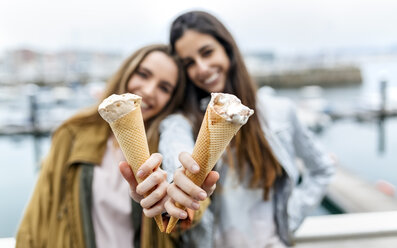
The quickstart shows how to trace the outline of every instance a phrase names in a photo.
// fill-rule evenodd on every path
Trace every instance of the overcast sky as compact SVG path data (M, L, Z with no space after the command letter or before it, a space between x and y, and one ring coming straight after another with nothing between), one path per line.
M222 20L231 30L243 52L263 50L284 54L318 51L327 51L338 48L361 47L380 47L397 46L397 1L390 0L230 0L109 0L0 0L0 52L8 49L25 47L47 51L76 48L105 51L128 52L148 43L168 41L168 30L172 19L182 12L193 9L207 10Z

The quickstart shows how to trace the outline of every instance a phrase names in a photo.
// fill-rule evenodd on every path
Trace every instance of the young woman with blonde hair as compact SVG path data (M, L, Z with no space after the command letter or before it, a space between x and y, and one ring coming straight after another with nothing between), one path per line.
M159 166L163 158L158 153L159 127L162 120L177 109L182 102L185 88L184 75L177 59L171 55L169 47L165 45L152 45L141 48L127 58L108 83L98 104L80 112L63 123L53 134L52 143L48 156L43 161L35 189L25 212L16 237L16 247L173 247L178 240L160 233L152 220L142 216L142 209L149 218L163 212L167 187L166 174ZM128 92L142 96L142 113L146 129L151 156L143 165L152 172L142 183L145 187L136 188L136 181L131 187L124 181L117 165L120 161L125 160L108 124L99 116L97 109L100 102L112 94L121 94ZM124 163L119 166L123 175L131 180L132 170ZM142 195L155 188L152 194L143 199ZM141 202L142 208L128 196L129 190L135 201Z

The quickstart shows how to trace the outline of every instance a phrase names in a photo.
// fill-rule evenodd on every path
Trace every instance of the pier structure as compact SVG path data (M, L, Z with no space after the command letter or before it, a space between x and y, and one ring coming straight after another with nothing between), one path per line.
M344 214L338 214L318 216L310 216L305 219L302 225L295 234L295 243L297 248L360 248L364 247L369 248L389 248L397 247L397 198L386 194L380 191L373 185L350 172L345 169L338 167L335 175L331 183L326 197L328 201L335 205Z

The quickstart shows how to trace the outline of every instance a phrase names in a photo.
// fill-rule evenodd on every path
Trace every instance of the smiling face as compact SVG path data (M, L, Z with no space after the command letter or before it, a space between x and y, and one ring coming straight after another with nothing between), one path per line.
M230 66L230 61L223 46L212 36L210 35L191 30L187 30L180 39L177 40L175 44L175 49L178 55L181 57L189 77L196 86L208 92L222 92L225 88L227 76Z
M154 51L149 54L146 57L136 69L128 83L127 88L128 92L141 96L142 98L141 108L142 112L143 120L146 121L158 114L159 114L169 101L177 85L178 75L178 68L173 59L164 53L159 51Z

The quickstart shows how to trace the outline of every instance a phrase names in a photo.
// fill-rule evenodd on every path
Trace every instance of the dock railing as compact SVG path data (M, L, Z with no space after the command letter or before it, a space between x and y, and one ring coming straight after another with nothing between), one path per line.
M301 248L329 248L333 247L344 248L379 248L393 248L397 247L397 201L396 197L387 195L376 189L375 186L343 168L338 166L334 177L329 187L327 196L327 200L345 213L339 214L307 217L300 228L296 231L295 236L296 247Z
M329 247L348 248L379 248L393 248L397 247L397 211L389 211L385 212L379 212L344 214L308 217L295 234L296 248L324 248Z
M295 248L360 248L393 248L397 247L397 211L389 211L387 212L380 212L362 213L316 216L307 217L302 225L295 234ZM15 238L0 238L0 247L5 248L11 248L15 247Z

